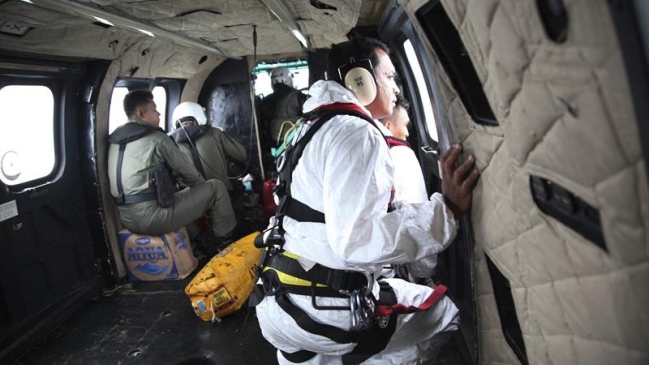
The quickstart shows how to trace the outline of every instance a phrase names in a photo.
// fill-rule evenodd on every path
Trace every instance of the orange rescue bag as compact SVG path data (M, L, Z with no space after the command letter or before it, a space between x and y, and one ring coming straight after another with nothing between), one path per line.
M185 288L185 292L191 301L195 313L204 321L220 322L220 318L237 311L245 304L252 291L257 279L256 267L263 249L256 248L253 243L259 232L255 232L233 243L210 260L198 273Z

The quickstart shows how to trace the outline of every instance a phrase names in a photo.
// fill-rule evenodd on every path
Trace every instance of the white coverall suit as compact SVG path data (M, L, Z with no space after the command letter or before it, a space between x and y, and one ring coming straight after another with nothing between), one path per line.
M284 217L285 241L284 250L299 256L298 262L307 270L317 263L334 269L367 271L378 277L383 265L409 263L436 254L448 246L456 234L457 224L450 209L444 204L442 195L434 194L429 201L418 204L402 203L397 210L387 213L393 182L393 164L388 147L380 131L363 119L341 114L327 121L306 146L303 154L293 173L291 191L294 198L325 215L327 223L298 222L288 217ZM459 321L457 308L445 295L436 305L425 311L398 316L397 327L386 348L380 353L366 360L363 364L423 364L429 355L430 340L438 333L457 329ZM256 309L263 336L278 349L290 353L305 350L319 354L303 364L342 364L341 355L353 351L354 343L341 344L301 329L289 314L283 311L272 296L266 296ZM338 102L360 104L352 93L334 81L318 81L310 89L310 97L304 105L304 112L312 111L320 106ZM319 322L348 330L351 326L350 310L316 310L312 305L310 296L289 294L291 302ZM433 289L398 279L387 279L400 304L418 306L432 293ZM343 298L317 297L318 305L348 306L350 300ZM278 364L292 364L282 356L278 350ZM378 298L379 285L375 283L372 293Z
M390 148L390 154L394 163L394 186L395 190L393 203L397 206L402 202L413 203L419 203L428 202L428 198L424 179L420 164L412 148L408 146L397 145ZM421 260L405 265L410 276L414 278L430 278L434 273L437 262L437 255L432 255ZM379 123L379 127L385 135L392 135L389 129Z

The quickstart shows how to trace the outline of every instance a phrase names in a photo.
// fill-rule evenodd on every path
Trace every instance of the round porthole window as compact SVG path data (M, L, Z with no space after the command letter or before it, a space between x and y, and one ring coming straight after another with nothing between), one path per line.
M20 155L14 151L8 151L3 154L0 160L0 170L5 178L11 181L15 180L21 175L22 169Z

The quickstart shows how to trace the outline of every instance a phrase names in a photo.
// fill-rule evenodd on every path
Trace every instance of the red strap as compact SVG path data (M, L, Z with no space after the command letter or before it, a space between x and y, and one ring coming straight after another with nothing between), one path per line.
M436 304L445 294L447 290L447 287L441 284L437 284L434 289L430 296L419 306L406 306L402 304L398 303L394 305L390 306L377 306L375 312L375 316L388 316L395 312L402 314L407 314L426 310L430 308Z
M352 103L335 103L331 104L323 105L317 108L317 110L337 110L344 109L356 111L371 117L372 116L367 113L368 112L356 104Z
M398 138L391 136L385 136L385 138L387 141L390 147L401 146L405 146L409 147L409 143L408 142Z

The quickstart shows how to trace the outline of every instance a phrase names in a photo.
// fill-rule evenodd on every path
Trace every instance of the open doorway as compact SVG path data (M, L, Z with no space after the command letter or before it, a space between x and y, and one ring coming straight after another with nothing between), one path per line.
M292 73L293 87L298 90L306 90L309 86L309 70L308 63L306 58L295 58L293 59L285 59L260 62L253 68L255 96L262 99L273 93L271 74L274 69L284 67L288 69Z

